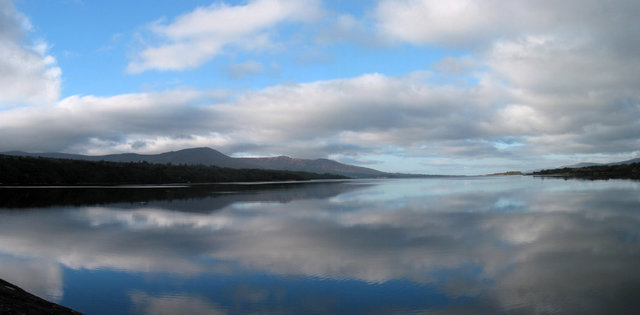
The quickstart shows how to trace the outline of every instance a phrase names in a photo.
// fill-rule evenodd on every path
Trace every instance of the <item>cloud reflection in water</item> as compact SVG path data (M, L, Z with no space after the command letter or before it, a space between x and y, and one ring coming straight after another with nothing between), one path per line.
M635 182L615 181L604 182L544 181L515 177L511 178L372 181L364 186L352 183L331 183L331 193L316 197L308 191L299 198L282 198L292 193L288 189L234 194L224 197L238 200L211 211L181 211L151 203L134 207L118 205L67 207L0 212L0 252L6 256L76 269L114 269L129 272L155 272L196 276L206 274L234 274L246 269L282 276L307 276L325 279L362 281L374 285L397 279L435 286L450 296L470 296L478 299L477 311L505 310L518 313L626 311L640 306L632 294L640 288L640 212L640 190ZM141 292L130 295L136 303L150 309L164 303L187 303L185 299L159 300ZM216 203L214 197L193 200L201 207L208 202ZM189 304L215 309L215 303L205 302Z

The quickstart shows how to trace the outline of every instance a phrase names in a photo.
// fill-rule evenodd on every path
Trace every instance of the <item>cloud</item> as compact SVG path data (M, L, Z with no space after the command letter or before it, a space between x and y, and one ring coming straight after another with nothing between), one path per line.
M371 26L371 22L367 19L359 19L352 15L340 12L336 12L332 14L327 14L323 22L324 24L317 30L316 41L321 44L344 43L354 43L368 47L380 47L386 44L374 32Z
M208 128L209 120L214 118L205 107L201 106L202 102L209 103L226 95L221 91L174 90L173 91L117 95L110 97L84 96L70 96L49 107L16 108L4 111L0 118L0 137L3 141L2 150L18 149L32 151L72 151L92 153L106 153L111 150L122 151L131 151L133 146L142 146L149 150L164 149L163 145L169 138L174 144L193 145L202 141L201 136L207 136L207 140L201 145L216 146L225 139Z
M127 94L109 97L83 96L71 96L46 109L23 108L6 111L0 118L1 150L65 150L97 153L101 150L129 151L135 146L146 152L197 144L230 149L258 144L257 153L272 152L321 156L341 152L345 148L358 148L363 151L386 146L417 146L429 141L459 140L483 137L478 121L486 120L482 93L467 89L434 85L419 80L420 76L388 77L377 73L353 78L276 86L243 94L231 101L219 101L219 93L184 90L150 93ZM477 103L466 103L469 98L477 99ZM26 137L32 140L28 143L19 142Z
M443 74L450 75L468 74L474 71L480 71L477 69L483 65L480 63L471 56L467 56L455 57L448 56L443 58L438 62L434 66L435 69L442 72Z
M48 45L43 41L30 42L26 35L31 29L31 25L28 19L16 11L11 1L3 0L0 3L0 111L4 107L49 103L54 101L60 96L60 82L61 72L54 57L47 55Z
M520 132L531 136L531 144L536 143L535 150L563 153L632 152L638 149L640 113L640 92L632 87L640 83L640 63L636 58L620 59L610 47L599 47L599 43L575 39L533 36L513 41L497 41L486 54L486 60L493 80L502 80L508 82L515 104L501 111L497 124L520 126ZM545 148L542 142L550 142L563 137L564 146L560 143Z
M127 69L128 73L138 73L153 69L160 70L181 70L199 67L229 47L245 50L263 49L272 45L269 31L286 22L302 22L315 19L320 14L319 1L274 0L254 0L243 5L231 6L224 3L214 3L206 7L199 7L193 11L175 18L171 23L166 24L162 21L157 21L151 25L150 29L154 35L160 38L160 43L146 47L129 63Z
M360 147L393 145L406 146L421 144L428 140L461 139L481 135L473 119L482 119L482 103L465 104L465 99L474 96L481 99L474 91L447 86L439 86L415 79L415 76L389 77L379 74L368 74L354 78L275 86L259 91L247 93L231 103L217 105L211 109L223 118L224 128L229 130L229 135L238 140L245 139L249 142L294 147L298 145L308 148L310 143L326 146L330 144L355 145ZM240 123L244 128L235 128ZM465 117L461 112L468 112Z
M474 87L429 83L430 73L412 73L405 76L391 77L379 74L368 74L352 78L273 86L261 90L245 92L228 101L223 93L188 90L130 94L109 97L71 96L46 109L19 108L6 111L0 118L0 150L63 151L90 153L109 153L115 151L159 152L193 146L211 146L230 154L236 152L268 155L272 153L314 158L338 154L354 157L367 152L398 154L397 150L462 157L525 156L534 152L541 154L560 152L595 152L604 148L610 152L628 152L637 149L639 105L632 99L610 103L609 95L575 96L576 108L569 110L568 97L544 99L531 97L521 90L503 84L494 73L484 75ZM522 144L516 147L495 147L506 137ZM29 143L19 142L25 137L32 139ZM569 139L573 145L562 145Z
M640 45L630 38L637 38L640 21L631 13L640 9L640 4L634 1L585 2L577 1L481 1L382 0L375 9L378 33L391 42L419 45L434 45L468 51L463 57L446 57L435 67L445 73L476 79L478 89L494 90L492 115L495 119L485 122L485 133L500 136L526 137L524 149L538 154L561 153L571 154L604 152L617 153L638 151L640 132L640 92L634 87L640 85Z
M640 80L640 45L628 39L637 37L640 21L633 16L635 2L592 2L578 6L572 3L546 1L478 2L385 1L379 3L374 13L377 33L391 42L418 45L437 45L464 50L464 54L445 57L433 66L433 71L423 70L396 76L373 73L335 79L276 85L256 90L241 91L229 98L219 92L185 90L117 95L109 97L88 96L70 96L44 108L14 108L3 111L0 121L0 150L61 151L97 154L130 151L154 153L194 146L211 146L230 154L237 153L256 155L284 154L311 158L339 156L344 160L378 160L366 154L444 158L507 158L520 161L551 154L594 154L633 155L640 146ZM209 59L222 50L204 54L197 47L200 42L224 44L247 49L241 42L267 38L282 23L308 20L319 10L316 2L308 9L297 2L261 0L238 6L215 4L199 8L168 23L158 21L152 28L164 41L147 49L170 50L182 45L189 51L177 58L171 53L171 59L183 66L201 59L188 57L191 52ZM264 64L248 60L225 69L231 77L239 78L266 71ZM371 31L363 21L344 14L336 19L349 36ZM174 62L141 58L137 65L149 70ZM3 34L20 34L26 28L15 19ZM232 23L215 22L239 16L248 22L234 29ZM416 11L426 16L435 15L434 19L414 18ZM499 5L507 5L514 12L506 15ZM513 139L518 145L504 145L503 139ZM255 18L258 8L266 9Z
M62 298L64 294L63 285L63 271L59 264L50 260L42 259L40 260L18 259L10 257L2 257L0 260L0 274L2 279L12 283L31 293L51 301L59 302Z
M636 32L632 27L636 22L633 13L640 5L634 1L624 0L586 3L576 0L558 2L549 0L541 1L519 0L506 2L497 0L482 1L454 0L445 2L434 0L381 0L373 11L377 21L376 26L380 34L389 40L407 42L418 44L434 44L467 48L480 48L496 40L513 39L528 35L549 34L556 34L564 36L592 36L610 43L617 41L627 42L626 46L630 45L627 35Z
M226 67L226 71L229 78L236 80L241 79L264 72L264 66L260 63L256 61L247 61L247 62L236 64L232 64Z

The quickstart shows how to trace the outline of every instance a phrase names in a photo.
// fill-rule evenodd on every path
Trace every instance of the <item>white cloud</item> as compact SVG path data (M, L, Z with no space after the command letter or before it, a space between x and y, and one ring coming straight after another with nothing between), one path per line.
M72 96L61 100L53 106L42 108L17 108L4 111L0 118L0 135L2 151L16 149L39 152L46 151L61 151L103 153L118 151L131 151L134 146L140 148L141 140L144 144L144 150L163 149L166 139L172 139L177 144L203 144L214 146L225 140L209 128L209 122L214 118L202 103L208 104L225 96L224 92L214 91L175 90L164 92L126 94L109 97L83 96ZM198 136L206 135L209 140L203 142Z
M637 37L638 21L630 12L636 3L623 1L612 4L590 3L575 12L565 3L516 1L508 3L517 19L500 12L497 2L381 1L378 7L379 31L400 41L475 48L458 57L449 56L434 65L436 72L418 71L401 76L388 76L374 73L339 79L277 85L259 90L245 91L226 101L216 92L185 90L119 95L110 97L70 96L47 108L15 108L4 111L0 118L0 150L65 151L95 154L130 151L149 153L199 146L211 146L230 154L241 152L256 155L283 154L301 157L323 157L339 155L345 158L366 159L368 153L410 156L453 157L505 157L521 159L548 154L588 154L601 152L631 155L640 147L640 69L640 45L628 39ZM239 6L219 4L199 8L168 23L157 23L154 30L168 41L145 51L185 48L178 59L171 53L160 64L182 66L201 59L188 57L191 52L210 59L197 45L235 45L258 38L269 38L269 31L284 21L305 20L318 9L315 3L308 10L299 3L262 0ZM439 18L426 21L411 18L395 19L403 11L434 10L445 17L469 19L463 24L447 30L451 23ZM240 77L266 71L264 65L252 60L228 67L229 76ZM239 16L251 22L238 28L217 21ZM15 18L2 37L23 32L25 27ZM348 16L338 18L346 29L357 29L363 23ZM32 55L44 56L47 45L36 45ZM502 139L519 142L517 146L500 146ZM437 23L429 33L424 33L424 23ZM399 23L395 33L385 28L388 23ZM264 9L259 18L251 18L258 8ZM474 82L461 84L458 79Z
M409 42L416 44L436 44L460 47L480 47L499 39L512 39L534 34L553 34L591 36L601 39L612 34L608 41L624 40L629 33L636 32L630 26L637 23L634 16L640 5L636 1L624 0L602 2L596 1L586 3L579 0L558 1L546 0L542 1L520 0L509 1L491 0L484 1L462 0L439 1L435 0L381 0L374 11L379 32L390 40Z
M467 56L455 57L448 56L443 58L438 62L434 66L434 68L440 71L445 75L451 75L468 74L474 71L478 71L479 67L483 66L482 63L472 56L466 55Z
M640 83L640 45L631 39L639 36L640 22L632 12L640 11L640 3L633 1L584 2L580 1L482 1L382 0L375 10L378 32L390 41L468 49L468 53L461 58L447 57L435 67L449 73L470 76L478 80L478 88L491 95L490 90L497 91L491 97L493 119L478 123L485 124L484 133L489 134L527 137L524 149L540 153L591 153L600 152L617 153L637 151L640 132L640 93L636 88Z
M474 157L504 156L523 157L533 153L593 153L600 149L610 152L632 152L637 146L639 104L632 101L607 104L607 97L577 98L578 112L557 105L569 98L530 101L527 91L504 86L492 75L482 78L477 85L464 87L429 83L430 73L413 73L402 77L368 74L353 78L274 86L261 90L246 93L226 102L219 93L188 90L131 94L110 97L80 96L67 97L48 109L19 108L5 111L0 118L0 151L20 149L30 151L69 151L95 154L134 151L144 153L159 152L197 146L211 146L227 153L242 152L260 155L285 154L300 157L325 157L335 153L353 157L374 152L397 154L397 148L409 154L420 152L445 156ZM495 143L507 138L524 144L498 150ZM32 140L27 144L19 140L26 137ZM571 141L572 145L563 145L561 141Z
M150 27L152 32L163 40L161 43L144 48L133 61L129 63L127 71L131 73L139 73L150 69L163 70L181 70L200 66L222 52L226 47L231 46L241 49L249 50L262 49L271 45L269 31L280 24L287 22L301 22L315 19L320 12L319 1L271 0L253 0L244 5L231 6L224 3L214 3L206 7L200 7L191 12L178 17L168 25L158 21Z
M54 57L47 55L48 45L42 41L30 43L26 37L31 28L30 21L16 11L11 1L0 1L0 108L19 105L48 103L56 100L60 94L60 82L61 72Z
M264 66L260 63L256 61L247 61L247 62L229 65L226 69L227 74L230 78L235 80L244 78L264 72Z
M325 18L324 23L318 30L318 34L316 36L317 43L328 44L339 42L348 43L355 43L369 47L377 47L381 46L382 42L375 34L371 27L371 23L365 20L361 20L352 15L339 12L334 13L336 14L327 14Z
M195 145L213 146L231 153L237 147L260 144L266 150L295 155L301 152L323 156L339 151L345 146L411 145L434 139L458 139L475 136L473 121L480 113L467 117L456 114L466 107L468 112L477 112L476 104L466 105L463 100L476 92L450 87L432 86L411 76L397 78L374 74L347 79L277 86L244 94L232 101L219 103L219 93L187 90L119 95L111 97L71 96L46 109L20 108L5 111L0 118L0 151L18 149L32 151L55 150L88 152L129 151L134 147L144 152ZM27 143L21 142L26 137L32 140Z
M51 301L59 302L62 298L64 294L63 285L63 274L62 269L57 262L47 259L27 260L14 258L5 256L0 259L0 275L2 275L2 279L14 284L31 293Z
M502 33L515 31L511 28L502 28L506 25L517 25L528 22L521 16L526 8L520 6L522 1L483 1L461 0L446 1L430 0L381 0L375 10L375 14L378 20L378 26L379 32L390 40L406 41L418 44L435 43L466 47L479 44L483 41Z

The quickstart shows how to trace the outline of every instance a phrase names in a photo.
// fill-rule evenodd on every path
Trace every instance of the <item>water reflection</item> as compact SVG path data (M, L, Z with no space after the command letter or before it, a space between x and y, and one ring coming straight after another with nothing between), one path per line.
M165 315L180 314L202 314L219 315L228 313L215 305L203 298L193 297L180 295L158 296L160 297L151 296L143 292L131 292L130 297L134 305L134 312L141 314Z
M365 184L346 184L342 181L312 181L310 182L283 182L258 184L254 183L238 184L207 184L188 186L127 186L79 187L67 186L62 188L42 187L29 187L7 188L0 187L0 209L45 208L68 206L81 206L114 205L119 208L134 208L143 205L151 204L162 208L181 211L209 211L226 207L230 204L243 201L269 202L271 201L284 203L299 199L320 198L328 198L355 189Z
M23 289L39 296L45 296L53 300L59 301L62 298L63 292L62 269L58 263L51 261L24 259L4 255L0 257L0 274L3 279L12 283L19 283Z
M176 199L107 203L0 211L0 275L21 274L14 261L27 261L19 279L7 279L19 284L31 281L31 285L54 299L62 299L61 268L129 274L163 274L185 282L216 276L215 280L194 288L170 287L169 292L124 288L133 313L153 313L192 309L195 313L299 312L313 304L326 313L381 311L416 312L420 311L492 313L635 313L640 307L636 294L640 288L640 189L636 182L620 181L596 182L554 181L515 177L490 178L368 181L331 183L217 191L198 191L197 195ZM43 284L35 284L26 273L38 266ZM219 295L210 295L212 282L229 284L218 289ZM364 292L358 301L346 302L352 291ZM306 296L293 300L288 297L306 292ZM378 305L373 310L365 305Z

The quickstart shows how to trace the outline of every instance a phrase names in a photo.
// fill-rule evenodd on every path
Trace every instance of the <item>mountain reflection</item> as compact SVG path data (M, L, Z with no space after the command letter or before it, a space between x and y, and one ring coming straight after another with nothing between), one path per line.
M48 266L59 265L73 269L110 269L128 272L156 272L193 276L208 274L231 274L249 270L284 276L307 276L338 280L355 280L375 284L398 280L434 285L442 292L452 297L467 296L480 301L472 306L477 312L548 313L629 313L640 308L636 294L640 288L640 189L635 182L614 182L538 181L528 178L396 180L289 186L266 190L253 190L168 201L152 201L145 204L119 203L101 206L62 207L0 212L0 254L13 260L22 259ZM162 300L142 292L135 292L130 295L140 309L164 308L166 303L218 310L213 302L177 297ZM53 288L41 289L45 292L60 290L60 283L54 281ZM54 273L60 273L56 268L44 268ZM42 279L60 279L53 275Z

